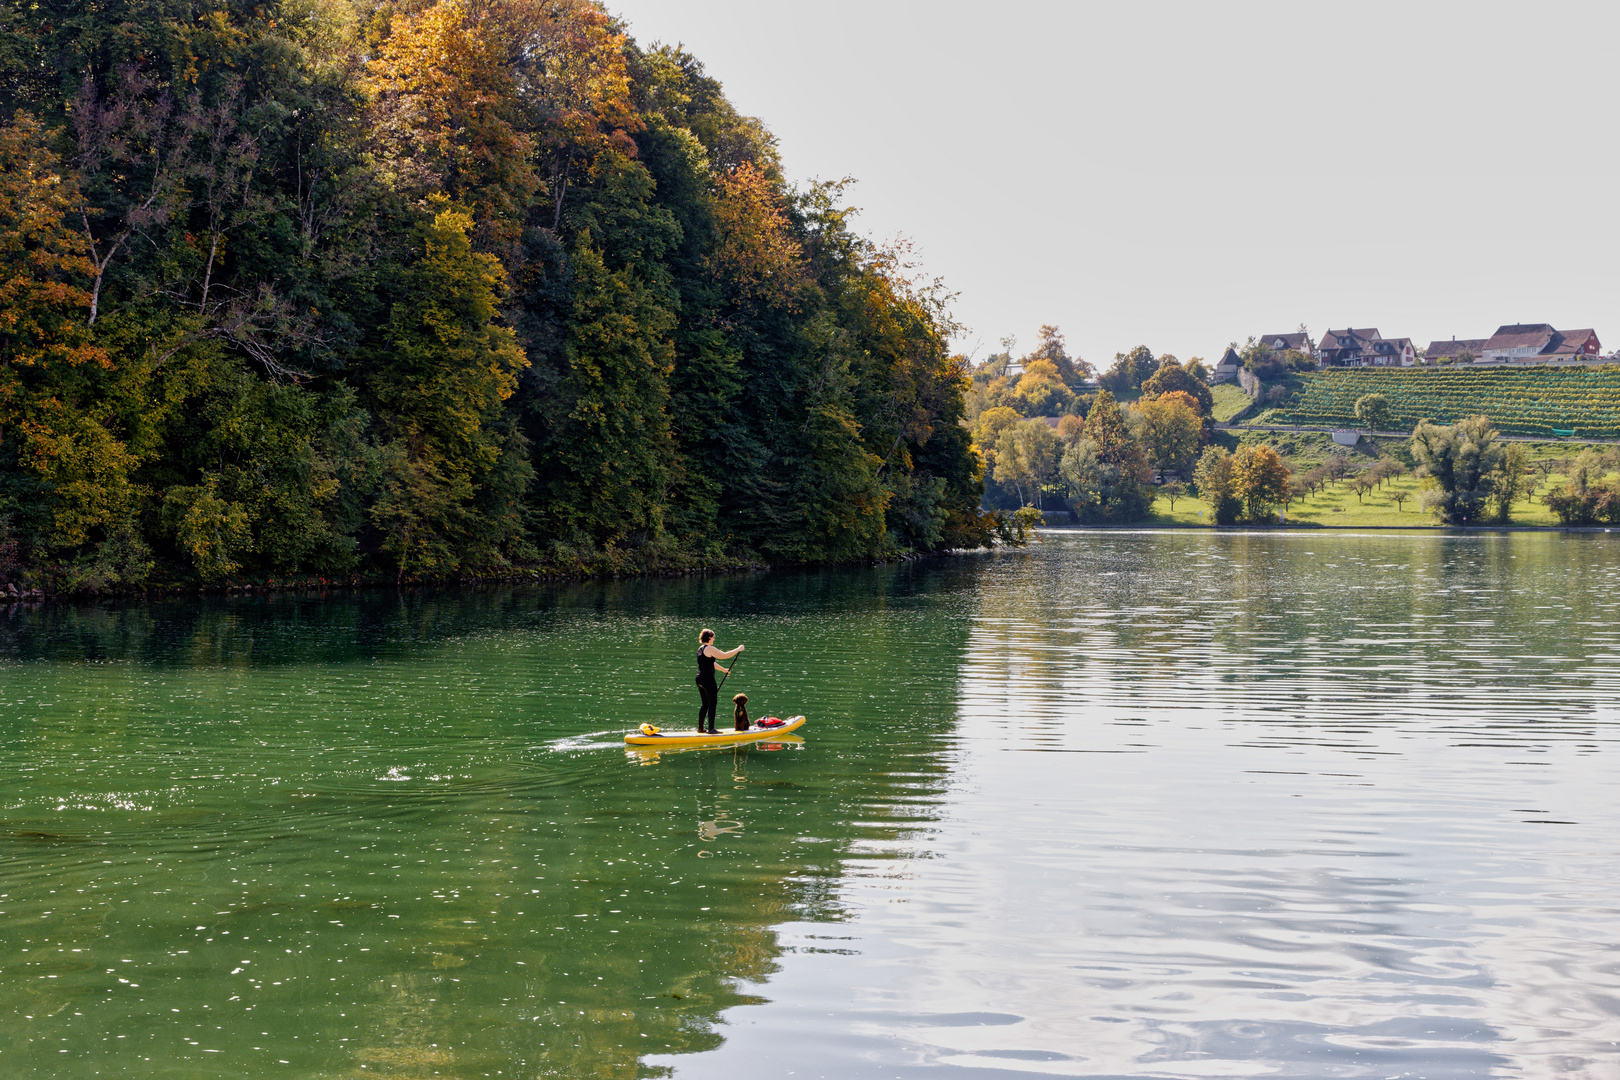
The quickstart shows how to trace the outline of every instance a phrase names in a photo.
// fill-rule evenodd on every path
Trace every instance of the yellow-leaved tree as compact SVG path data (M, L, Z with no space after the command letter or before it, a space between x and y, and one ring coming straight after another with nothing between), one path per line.
M1192 399L1184 393L1177 392L1141 400L1132 409L1132 424L1154 468L1162 472L1181 469L1190 464L1199 444L1202 431L1202 420Z

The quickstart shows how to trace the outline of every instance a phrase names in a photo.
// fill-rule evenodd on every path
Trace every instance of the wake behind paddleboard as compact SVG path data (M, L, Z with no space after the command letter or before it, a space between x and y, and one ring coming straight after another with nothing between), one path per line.
M771 739L796 730L806 723L806 716L797 716L789 719L782 725L766 728L752 728L742 731L721 731L714 734L699 734L694 731L671 731L650 735L634 732L624 735L625 744L647 747L690 747L726 745Z

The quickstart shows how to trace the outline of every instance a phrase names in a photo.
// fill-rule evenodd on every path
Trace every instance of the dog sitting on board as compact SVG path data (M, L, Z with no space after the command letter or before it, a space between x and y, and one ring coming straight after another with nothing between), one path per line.
M733 697L735 730L744 732L750 728L750 723L746 708L747 694L739 693Z

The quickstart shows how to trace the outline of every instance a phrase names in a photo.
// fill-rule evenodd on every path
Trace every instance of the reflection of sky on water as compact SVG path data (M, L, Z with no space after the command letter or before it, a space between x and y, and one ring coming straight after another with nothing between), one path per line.
M699 1057L653 1059L680 1077L966 1075L1459 1077L1620 1075L1620 809L1612 767L1620 683L1620 549L1605 538L1090 534L1055 536L1029 559L1005 558L981 581L972 642L964 657L947 798L927 836L846 868L838 897L851 916L831 942L822 923L782 926L783 968L757 989L771 1004L729 1011L725 1044Z

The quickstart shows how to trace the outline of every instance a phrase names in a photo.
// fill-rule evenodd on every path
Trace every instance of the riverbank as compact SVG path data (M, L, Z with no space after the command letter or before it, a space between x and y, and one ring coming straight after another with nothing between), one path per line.
M161 599L178 597L286 594L340 594L383 589L431 589L459 586L546 584L634 578L659 579L682 577L725 576L791 569L874 566L939 558L965 553L961 551L891 553L845 563L806 562L774 564L757 559L723 557L681 560L628 558L623 551L587 559L480 574L410 575L400 578L384 573L328 576L298 575L257 579L235 578L212 582L158 581L126 587L116 584L100 588L55 589L38 584L0 583L0 606L66 600L121 599Z

